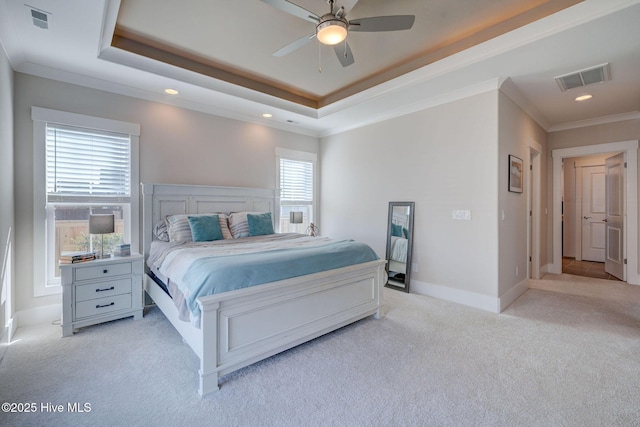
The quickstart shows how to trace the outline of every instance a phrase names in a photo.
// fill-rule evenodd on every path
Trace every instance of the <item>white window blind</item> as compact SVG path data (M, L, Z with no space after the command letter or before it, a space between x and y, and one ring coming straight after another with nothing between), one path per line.
M130 181L131 147L130 136L126 134L113 133L47 123L46 132L46 185L48 202L96 202L130 202Z
M281 203L292 202L300 203L301 202L313 202L313 163L308 161L304 161L280 158L280 175Z

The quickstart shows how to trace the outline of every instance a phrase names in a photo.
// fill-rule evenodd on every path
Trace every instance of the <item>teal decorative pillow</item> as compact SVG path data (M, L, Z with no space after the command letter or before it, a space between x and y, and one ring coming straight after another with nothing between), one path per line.
M392 225L392 236L401 237L403 237L403 232L402 227L401 225L393 224Z
M191 231L193 241L198 242L218 240L222 240L223 236L218 215L208 215L204 216L189 216L188 220Z
M247 219L249 227L249 236L254 236L263 235L274 234L273 224L271 215L270 211L265 213L257 214L247 214Z

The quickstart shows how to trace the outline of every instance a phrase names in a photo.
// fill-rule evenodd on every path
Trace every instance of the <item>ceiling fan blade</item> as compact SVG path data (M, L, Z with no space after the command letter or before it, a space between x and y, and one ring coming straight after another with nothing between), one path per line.
M389 31L406 30L412 28L415 20L415 15L396 15L394 16L382 16L356 19L349 21L349 31L360 32L378 32Z
M339 43L333 46L334 50L339 61L343 67L351 66L354 62L354 58L349 44L345 42L346 43Z
M295 4L285 0L262 0L263 2L268 4L280 10L292 15L314 23L316 24L320 21L320 17L316 14L305 9Z
M277 57L281 57L286 55L294 51L303 46L312 40L317 36L315 32L304 36L285 46L272 54L273 56Z

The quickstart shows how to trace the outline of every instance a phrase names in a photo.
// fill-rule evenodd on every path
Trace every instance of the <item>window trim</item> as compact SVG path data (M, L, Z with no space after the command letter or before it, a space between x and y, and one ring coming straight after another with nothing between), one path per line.
M312 211L314 224L320 226L319 209L319 190L318 170L319 170L317 153L289 149L276 147L275 151L276 157L275 161L276 167L276 183L275 185L277 197L276 209L279 217L281 210L280 198L281 194L280 181L280 164L281 158L293 160L312 162L313 167L313 194ZM279 229L279 222L277 222L277 226ZM281 232L278 228L277 232Z
M37 107L33 106L31 112L33 123L33 158L34 162L33 183L33 285L34 297L59 294L62 290L61 284L48 284L47 263L41 262L47 256L47 213L46 170L46 123L51 123L126 134L130 135L131 147L130 165L131 171L130 218L130 235L132 252L139 252L139 147L140 125L132 123Z

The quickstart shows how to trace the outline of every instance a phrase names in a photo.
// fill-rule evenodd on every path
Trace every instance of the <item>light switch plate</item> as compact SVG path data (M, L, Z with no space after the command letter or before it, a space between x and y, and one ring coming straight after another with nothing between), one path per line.
M452 214L452 218L456 220L470 220L471 218L471 211L469 210L453 210Z

